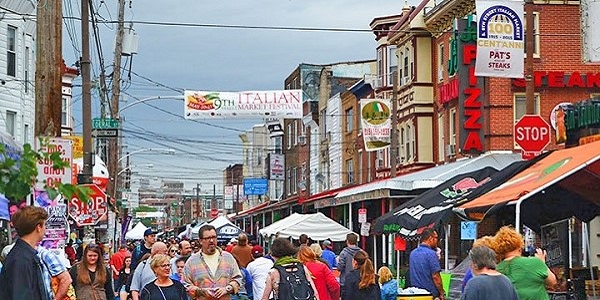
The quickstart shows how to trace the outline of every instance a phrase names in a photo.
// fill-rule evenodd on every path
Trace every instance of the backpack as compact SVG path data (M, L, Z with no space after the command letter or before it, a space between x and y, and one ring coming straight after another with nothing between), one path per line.
M244 287L248 296L248 297L252 298L253 294L252 285L253 283L251 274L248 272L246 268L241 267L240 270L243 275L244 283Z
M279 272L280 280L277 292L275 295L275 299L286 300L312 300L316 299L315 293L306 276L307 276L304 270L304 266L300 263L294 263L284 266L273 266Z

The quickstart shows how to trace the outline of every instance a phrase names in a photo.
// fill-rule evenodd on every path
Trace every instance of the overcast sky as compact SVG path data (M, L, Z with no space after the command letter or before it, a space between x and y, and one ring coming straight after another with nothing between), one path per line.
M218 91L269 90L283 90L283 80L301 63L323 64L347 61L375 59L374 33L319 31L245 29L182 26L177 24L202 24L353 29L369 30L369 23L376 17L400 14L404 1L379 0L375 1L339 0L316 1L278 0L261 1L257 0L213 1L185 0L160 1L152 0L127 0L126 21L134 21L133 26L140 39L138 53L129 60L123 75L126 81L123 91L127 103L121 103L121 107L134 101L132 97L140 99L159 95L180 96L181 89ZM191 121L183 119L183 102L179 100L157 100L137 105L123 111L125 132L124 142L130 151L142 148L174 148L177 152L173 156L148 152L132 155L132 163L139 165L153 164L152 170L142 166L131 168L142 176L152 176L184 180L189 190L198 183L202 184L202 191L212 191L212 184L222 182L222 170L228 165L241 162L241 143L238 135L261 121L236 119ZM68 33L78 31L79 22L65 21L63 54L68 64L73 64L80 54L80 35ZM104 61L109 74L112 68L115 24L99 24ZM117 0L93 1L99 19L116 20ZM73 110L77 123L76 131L81 132L81 104L80 89L75 89ZM78 0L64 0L65 15L80 15ZM100 68L95 46L92 42L94 76L98 76ZM99 116L99 100L95 96L93 117ZM135 21L170 23L174 26L141 24Z

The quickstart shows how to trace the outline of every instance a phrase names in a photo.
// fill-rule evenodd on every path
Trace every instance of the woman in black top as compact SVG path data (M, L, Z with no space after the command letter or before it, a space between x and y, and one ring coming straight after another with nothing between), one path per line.
M353 265L354 269L346 277L344 286L342 286L342 294L344 299L349 300L360 300L364 299L377 300L381 299L380 287L377 281L373 265L366 252L361 249L354 254L353 261Z
M169 278L171 269L170 258L166 255L160 254L153 257L150 263L151 268L157 277L154 281L146 285L142 290L140 296L140 300L188 300L185 287L180 283Z
M104 263L102 250L96 245L88 245L83 252L83 255L81 261L73 266L69 271L72 279L72 283L75 290L76 296L79 299L105 300L114 299L113 284L111 273L110 271Z
M132 273L131 266L131 257L125 257L124 261L123 266L119 272L119 275L116 284L116 292L117 292L120 299L121 300L125 300L128 298L128 294L126 290L126 286Z

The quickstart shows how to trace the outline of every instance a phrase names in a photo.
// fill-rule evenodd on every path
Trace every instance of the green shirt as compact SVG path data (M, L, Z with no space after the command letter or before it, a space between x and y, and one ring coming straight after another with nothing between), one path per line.
M500 262L497 266L497 270L509 278L516 290L520 300L548 300L549 297L545 287L545 280L548 275L548 269L545 263L537 257L514 257L513 259Z

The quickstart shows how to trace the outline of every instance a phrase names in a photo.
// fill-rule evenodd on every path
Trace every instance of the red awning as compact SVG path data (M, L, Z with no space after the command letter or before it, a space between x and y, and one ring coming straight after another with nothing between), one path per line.
M255 211L259 210L269 205L269 201L262 203L239 213L236 217L242 217L246 215L248 215Z
M348 188L349 187L347 187L336 188L338 189L328 190L317 194L311 195L308 199L304 198L299 199L299 204L305 204L322 199L326 198L335 197L341 191Z

